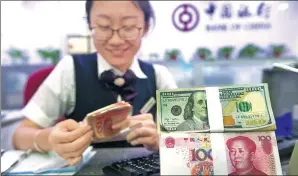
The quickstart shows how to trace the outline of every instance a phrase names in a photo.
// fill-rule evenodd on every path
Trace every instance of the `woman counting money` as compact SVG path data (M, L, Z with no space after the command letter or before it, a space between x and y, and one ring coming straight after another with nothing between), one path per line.
M24 107L23 111L25 118L20 125L15 131L13 139L13 144L16 150L26 150L30 149L40 152L54 151L73 165L81 161L83 151L93 142L93 132L90 125L81 123L87 114L91 112L122 100L131 103L133 110L133 114L112 126L113 130L115 131L141 123L141 127L131 131L121 141L127 145L142 145L149 150L154 151L158 150L159 146L159 136L158 136L154 117L156 110L155 106L147 113L140 113L141 108L151 97L155 98L156 89L177 88L175 81L165 66L155 65L139 60L137 53L141 47L142 39L148 32L150 25L150 20L155 18L149 1L86 1L86 8L87 18L97 52L91 54L69 55L63 58L39 88L28 104ZM66 120L56 123L60 117L65 117ZM121 143L118 141L114 145Z

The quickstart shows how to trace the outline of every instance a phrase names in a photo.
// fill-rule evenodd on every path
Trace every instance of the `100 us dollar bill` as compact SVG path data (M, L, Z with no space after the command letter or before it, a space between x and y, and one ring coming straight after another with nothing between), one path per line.
M275 121L271 105L267 84L262 84L252 85L230 86L218 87L217 90L210 93L209 88L189 88L161 90L157 90L157 108L158 128L159 132L212 132L212 126L222 123L222 131L215 131L218 132L249 131L270 131L276 129Z

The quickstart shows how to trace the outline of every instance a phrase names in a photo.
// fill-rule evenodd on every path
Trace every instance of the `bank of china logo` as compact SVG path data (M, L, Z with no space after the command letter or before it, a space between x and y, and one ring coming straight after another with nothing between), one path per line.
M179 30L183 32L187 32L191 31L198 25L199 21L199 13L197 9L194 5L190 4L181 4L175 9L172 15L172 21L174 26Z

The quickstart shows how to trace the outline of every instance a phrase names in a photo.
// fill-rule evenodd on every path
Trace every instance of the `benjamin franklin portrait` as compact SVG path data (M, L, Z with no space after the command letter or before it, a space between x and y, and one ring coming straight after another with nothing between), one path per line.
M204 130L209 129L208 117L207 106L206 92L204 91L197 91L193 93L189 96L186 106L185 104L184 112L183 116L185 121L184 121L180 124L177 127L177 131L185 131L200 130Z

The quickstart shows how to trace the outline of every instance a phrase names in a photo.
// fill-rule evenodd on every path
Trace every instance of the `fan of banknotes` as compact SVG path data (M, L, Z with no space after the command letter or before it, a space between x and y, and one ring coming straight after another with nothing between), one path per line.
M160 174L163 175L282 175L280 160L277 145L275 133L276 126L269 95L267 83L252 85L198 88L159 90L157 92L157 112L158 130L160 134Z
M85 117L84 122L92 126L94 133L94 135L95 141L99 141L109 139L119 134L119 131L113 131L112 126L114 124L117 122L124 120L129 115L132 108L130 104L126 102L122 101L110 105L90 113Z

